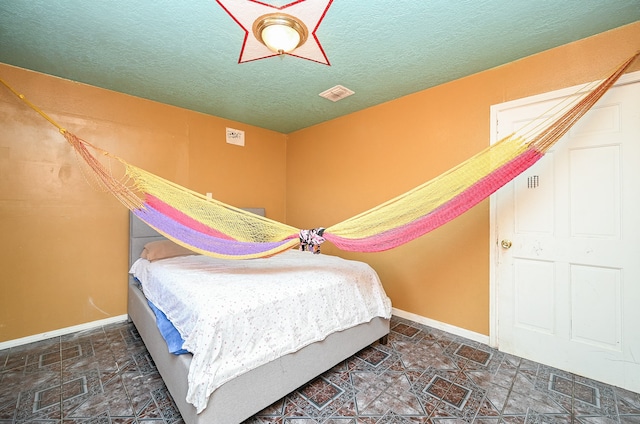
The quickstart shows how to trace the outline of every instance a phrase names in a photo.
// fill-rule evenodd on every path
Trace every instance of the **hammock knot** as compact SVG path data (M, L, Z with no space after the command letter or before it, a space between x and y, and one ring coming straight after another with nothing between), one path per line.
M319 228L308 230L300 230L299 236L300 242L300 250L305 251L307 250L316 254L320 254L320 246L325 240L323 234L326 228L319 227Z

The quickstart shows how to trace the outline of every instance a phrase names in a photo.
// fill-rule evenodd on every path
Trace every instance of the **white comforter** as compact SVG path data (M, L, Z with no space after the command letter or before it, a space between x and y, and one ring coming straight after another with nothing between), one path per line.
M184 347L193 354L188 380L189 385L187 400L200 412L204 409L211 393L228 380L288 353L294 352L311 343L322 340L333 332L343 330L368 321L377 316L391 318L391 304L382 287L377 275L369 265L332 256L292 250L267 259L241 260L225 260L197 255L150 262L141 258L132 266L131 273L140 280L146 297L165 313L185 340Z

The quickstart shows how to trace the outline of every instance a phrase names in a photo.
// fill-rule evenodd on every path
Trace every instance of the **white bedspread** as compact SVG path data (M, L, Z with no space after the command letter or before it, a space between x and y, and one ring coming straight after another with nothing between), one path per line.
M291 250L267 259L241 260L224 260L198 255L168 259L152 262L140 258L132 267L131 273L141 281L144 293L172 322L185 340L184 348L194 354L189 372L187 401L193 404L199 413L204 409L211 393L228 380L288 353L294 352L311 343L322 340L332 333L367 322L377 316L391 318L391 305L374 270L367 264L327 255Z

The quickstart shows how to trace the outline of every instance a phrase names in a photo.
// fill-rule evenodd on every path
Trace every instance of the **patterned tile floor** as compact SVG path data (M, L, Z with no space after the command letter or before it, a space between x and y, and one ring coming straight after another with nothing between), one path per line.
M388 345L375 344L353 356L248 420L245 424L359 424L421 423L444 424L469 423L499 424L504 423L630 423L640 423L640 395L499 352L484 345L406 320L394 316ZM181 418L133 324L122 323L0 351L0 423L182 423Z

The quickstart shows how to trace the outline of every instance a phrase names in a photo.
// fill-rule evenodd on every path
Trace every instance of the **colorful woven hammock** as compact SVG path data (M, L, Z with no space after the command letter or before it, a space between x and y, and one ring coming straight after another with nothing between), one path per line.
M525 128L501 140L452 169L412 190L367 211L325 229L301 230L214 200L145 171L77 137L63 128L1 80L16 95L58 128L91 171L99 185L112 194L143 221L173 241L196 252L221 258L244 259L270 256L296 246L318 253L320 244L327 240L344 251L372 252L383 251L397 247L443 225L470 209L538 161L604 94L639 56L640 51L622 64L605 80L584 87L575 95L559 104L548 114L554 117L540 125ZM117 179L96 157L95 153L121 162L125 168L125 178Z

